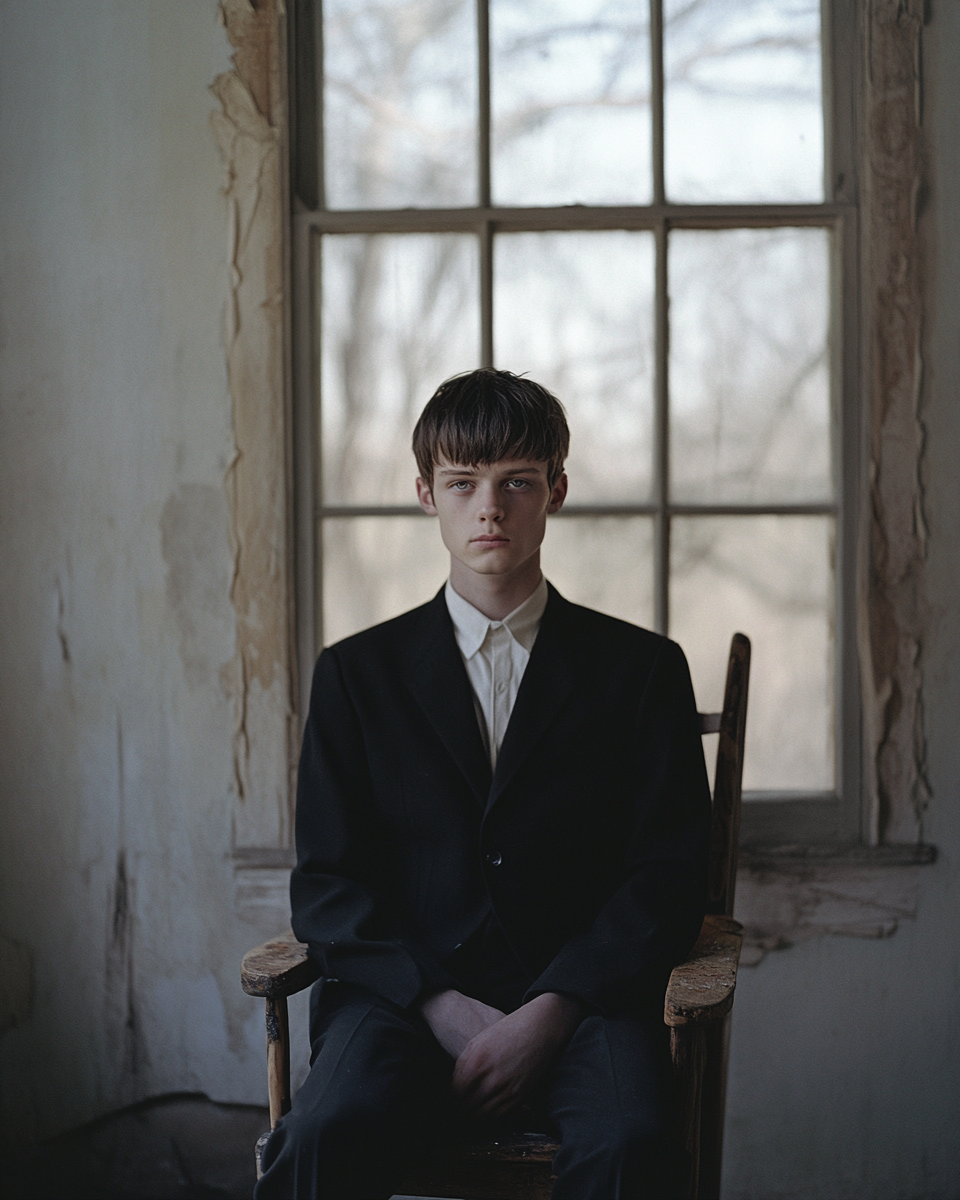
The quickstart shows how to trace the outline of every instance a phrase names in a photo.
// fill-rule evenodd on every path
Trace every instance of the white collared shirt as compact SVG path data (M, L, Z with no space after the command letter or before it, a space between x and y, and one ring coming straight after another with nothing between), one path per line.
M494 769L523 675L537 636L548 596L546 580L541 576L540 583L531 595L501 621L492 621L458 594L448 580L445 590L445 597L457 640L474 696L474 704L484 744Z

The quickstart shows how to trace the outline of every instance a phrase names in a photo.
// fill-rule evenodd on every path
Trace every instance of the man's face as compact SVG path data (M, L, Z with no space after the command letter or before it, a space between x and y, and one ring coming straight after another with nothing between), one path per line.
M506 459L490 465L465 466L442 459L435 469L432 484L417 478L418 497L425 512L439 517L442 540L453 558L468 569L482 575L508 576L521 571L538 552L544 536L546 517L560 508L566 495L567 479L563 474L551 489L548 482L547 464L529 459Z

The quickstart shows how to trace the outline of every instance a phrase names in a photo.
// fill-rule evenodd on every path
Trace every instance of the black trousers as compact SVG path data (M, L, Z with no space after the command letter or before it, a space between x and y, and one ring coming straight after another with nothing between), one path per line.
M279 1123L263 1153L264 1174L255 1191L255 1200L386 1200L395 1193L408 1166L445 1131L454 1134L463 1123L450 1094L452 1063L418 1013L403 1010L365 990L349 985L326 985L314 998L311 1023L312 1055L310 1072L289 1113ZM561 1147L554 1160L554 1200L668 1200L678 1194L675 1185L678 1164L667 1030L658 1016L588 1016L583 1020L547 1081L541 1100L543 1120L533 1127L560 1137Z

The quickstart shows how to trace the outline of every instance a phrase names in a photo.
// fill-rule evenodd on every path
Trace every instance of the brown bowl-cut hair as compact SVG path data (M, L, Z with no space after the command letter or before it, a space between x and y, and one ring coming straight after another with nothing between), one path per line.
M414 430L412 444L421 478L431 483L440 458L464 466L489 465L508 458L523 458L546 463L550 487L559 479L569 448L569 430L562 404L549 390L538 383L505 370L482 368L453 377L443 382L426 405Z

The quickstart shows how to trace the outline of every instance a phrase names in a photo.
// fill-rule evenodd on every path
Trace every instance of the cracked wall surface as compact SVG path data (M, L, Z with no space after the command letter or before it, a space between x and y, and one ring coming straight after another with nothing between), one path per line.
M175 1091L204 1091L215 1100L256 1103L262 1094L262 1013L236 986L243 951L275 931L276 911L235 914L235 816L241 792L267 816L248 836L283 842L289 772L282 320L277 114L252 64L242 86L217 0L0 0L0 616L0 1129L7 1163L23 1146L122 1106ZM209 117L233 124L228 178ZM253 767L237 751L240 727L245 733ZM243 722L237 722L238 697L248 696Z
M235 705L234 756L234 846L238 848L289 846L291 839L291 771L295 757L294 672L291 572L287 380L287 279L286 102L281 50L283 42L282 6L272 0L223 0L218 11L234 50L232 70L218 75L210 88L221 106L211 117L224 165L228 224L229 287L225 336L234 446L227 477L233 562L230 596L236 613L237 649L227 677Z
M865 725L864 739L869 838L876 843L922 841L923 815L930 789L926 780L923 699L924 572L927 532L922 471L925 433L922 416L924 302L919 220L925 193L923 177L921 36L925 9L924 0L870 0L865 7L865 104L862 163L865 342L865 448L868 472L861 541L863 576L860 610Z
M924 813L929 799L924 722L924 640L929 621L924 578L928 536L923 466L926 434L923 421L925 282L920 222L928 186L924 144L921 40L926 9L922 0L865 0L860 9L864 87L860 153L862 205L860 283L863 316L863 491L859 553L858 634L863 696L863 779L866 840L877 846L922 843ZM835 863L818 871L784 862L774 870L744 869L736 913L748 929L750 961L760 962L767 951L826 935L887 936L916 913L916 905L896 899L919 891L915 865L896 871Z
M862 271L875 290L864 292L864 461L870 468L862 514L861 654L866 709L865 766L872 773L874 865L795 862L793 872L748 860L738 882L738 913L747 919L751 954L762 965L741 973L734 1010L723 1186L724 1200L894 1200L950 1200L960 1193L960 1050L956 1035L956 1000L960 963L960 742L960 490L957 486L956 448L960 443L960 137L960 4L862 1L856 6L867 27L872 122L863 131L864 149L875 153L873 173L865 182ZM923 866L895 865L902 849L921 838L937 849L936 861ZM768 953L782 941L794 947L785 953Z
M892 937L904 920L917 920L921 891L926 881L918 862L872 860L866 855L858 860L839 856L821 858L749 859L738 872L736 915L744 926L742 966L758 966L770 951L790 948L813 939L831 936L876 939Z

